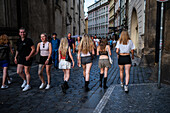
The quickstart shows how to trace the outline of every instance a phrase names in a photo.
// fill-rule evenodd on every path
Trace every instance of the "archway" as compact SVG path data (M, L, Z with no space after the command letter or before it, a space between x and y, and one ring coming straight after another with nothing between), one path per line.
M137 49L137 54L138 52L138 41L139 37L138 26L138 21L136 9L134 8L132 12L131 23L131 40L132 40L134 44L136 49Z

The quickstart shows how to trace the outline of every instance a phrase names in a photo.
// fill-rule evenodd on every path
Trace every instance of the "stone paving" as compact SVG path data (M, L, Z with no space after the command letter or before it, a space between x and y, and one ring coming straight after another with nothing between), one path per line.
M31 70L31 85L32 89L26 92L22 92L21 88L20 87L22 83L22 81L20 77L16 74L15 75L16 70L16 66L9 68L11 69L9 73L9 75L12 73L13 82L8 89L4 90L0 90L0 113L10 113L8 112L17 113L57 113L73 113L77 112L81 113L86 112L91 112L95 109L99 102L100 101L107 90L103 90L105 89L99 87L99 77L98 58L96 57L93 62L93 65L90 74L90 82L89 86L90 90L89 92L85 92L84 89L84 82L83 77L82 68L77 67L77 66L71 70L71 74L70 79L68 83L70 88L66 91L66 94L63 94L60 86L63 82L63 73L61 70L52 68L51 79L51 89L47 90L39 90L38 88L41 83L37 74L37 68L38 68L35 63L34 66ZM132 67L131 70L130 84L140 84L144 83L146 84L151 83L155 84L147 78L149 78L151 74L151 70L149 68L145 68L136 66L137 67ZM114 63L110 69L109 68L108 76L108 80L107 85L109 86L113 85L118 85L120 81L119 74L119 69L118 67L116 54L114 51L113 54ZM108 104L106 107L106 112L113 112L108 110L110 109L110 108ZM115 90L114 93L118 93L119 95L119 90ZM46 75L44 72L44 76L46 79ZM74 55L74 59L76 59L75 54ZM121 89L118 86L117 87L117 89ZM132 90L133 93L133 88L129 90L131 91ZM2 82L1 78L0 82Z

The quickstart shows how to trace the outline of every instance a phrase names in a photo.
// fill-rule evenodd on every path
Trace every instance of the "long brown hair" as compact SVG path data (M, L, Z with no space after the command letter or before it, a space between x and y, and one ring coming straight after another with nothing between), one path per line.
M78 51L79 49L82 53L87 54L87 53L92 51L94 48L94 44L91 38L87 35L83 35L82 39L78 47Z
M65 58L67 51L68 46L68 42L67 38L62 38L60 44L59 48L61 52L62 56L64 56Z
M4 34L0 36L0 45L4 45L9 43L8 36Z
M100 51L105 51L105 50L107 43L107 39L103 39L105 38L101 39L100 46Z
M125 30L124 29L121 33L121 35L119 41L120 44L127 45L127 44L130 39L128 32Z

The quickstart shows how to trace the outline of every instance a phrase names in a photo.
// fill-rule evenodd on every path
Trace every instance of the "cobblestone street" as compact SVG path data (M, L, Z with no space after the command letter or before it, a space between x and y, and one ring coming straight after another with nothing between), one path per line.
M63 82L63 74L62 70L52 68L51 75L51 89L47 90L38 90L39 86L41 83L38 76L37 71L38 65L34 64L31 69L31 90L26 92L22 92L21 87L22 81L20 77L16 73L16 67L12 66L9 71L9 74L13 79L12 83L8 89L4 90L0 90L0 113L61 113L73 113L77 112L81 113L100 112L158 112L162 112L166 113L170 112L169 105L170 107L170 86L163 85L162 89L158 90L156 84L148 79L151 74L150 68L145 68L136 66L131 68L130 77L129 93L127 94L122 90L119 84L120 80L119 75L119 70L117 62L116 54L117 53L113 52L114 63L109 70L108 75L108 80L107 85L110 86L107 90L99 87L99 77L98 58L96 57L93 61L93 65L90 74L90 83L89 85L90 89L89 93L84 91L84 85L83 72L82 68L77 67L77 66L73 69L71 71L70 79L68 83L70 88L67 90L66 94L63 94L60 86ZM101 101L106 101L106 104L101 104L104 107L98 109L99 104L100 105ZM110 91L110 95L107 95L107 91ZM0 82L2 82L2 72L1 74L1 78ZM76 59L75 53L73 58ZM104 100L105 95L108 97ZM46 75L44 72L44 76L46 79Z

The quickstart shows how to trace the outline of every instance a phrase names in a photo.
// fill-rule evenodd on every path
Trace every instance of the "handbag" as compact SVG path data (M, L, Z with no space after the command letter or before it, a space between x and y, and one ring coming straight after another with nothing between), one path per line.
M110 55L109 54L108 48L107 47L108 56L110 64L114 63L113 62L113 61Z
M67 51L65 60L69 62L71 62L72 61L69 55L68 49L67 47Z

